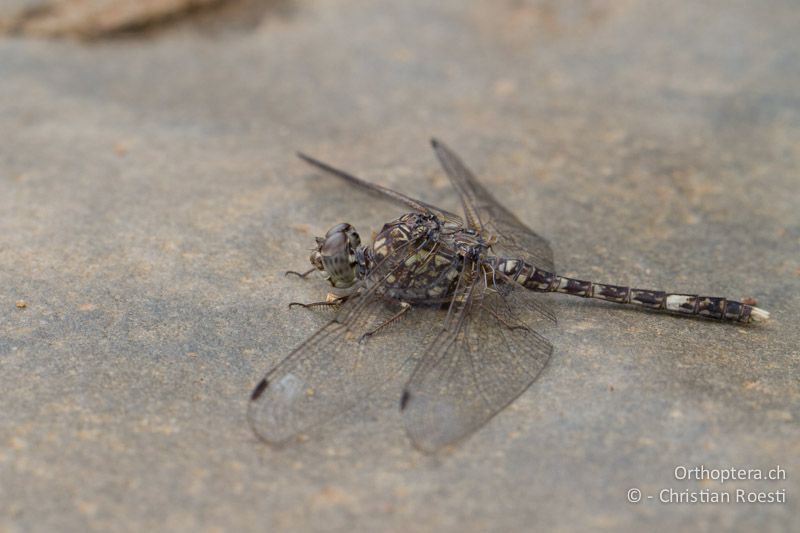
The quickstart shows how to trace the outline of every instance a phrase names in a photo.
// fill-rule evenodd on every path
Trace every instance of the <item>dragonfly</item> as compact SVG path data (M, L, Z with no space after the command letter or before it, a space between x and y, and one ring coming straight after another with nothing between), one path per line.
M335 311L332 319L265 374L251 393L247 418L256 435L277 447L305 435L366 400L377 389L401 374L405 380L399 403L406 432L414 446L429 454L459 442L478 430L531 386L549 361L554 348L541 332L556 323L552 302L539 293L553 293L598 299L652 311L745 324L767 320L770 314L747 299L743 302L721 297L674 293L573 279L556 274L550 243L505 209L447 145L433 138L432 147L460 200L462 216L362 179L299 152L298 156L310 165L364 191L398 204L406 213L383 226L371 243L363 242L351 223L337 224L315 242L308 272L286 272L304 278L317 271L332 287L326 301L289 304L310 308L327 308ZM399 322L415 313L424 313L415 330L405 332ZM433 332L423 346L416 340L421 330Z

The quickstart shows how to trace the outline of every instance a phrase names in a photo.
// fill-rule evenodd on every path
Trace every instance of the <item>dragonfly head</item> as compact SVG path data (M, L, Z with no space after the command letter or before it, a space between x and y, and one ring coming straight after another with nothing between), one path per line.
M317 268L330 283L333 287L342 288L350 287L355 283L358 266L357 253L361 245L360 237L353 226L347 223L342 223L331 228L324 238L316 237L317 249L311 255L310 260L313 266Z

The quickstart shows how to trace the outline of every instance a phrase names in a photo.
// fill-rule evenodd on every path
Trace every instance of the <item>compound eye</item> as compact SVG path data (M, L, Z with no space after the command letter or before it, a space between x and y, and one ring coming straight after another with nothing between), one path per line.
M324 256L331 257L336 256L342 253L346 246L347 237L341 232L329 233L329 234L326 238L324 243L320 249L321 254Z
M354 230L353 230L350 235L350 243L353 248L360 246L361 242L359 234Z
M332 235L336 233L346 233L351 227L351 225L347 223L342 223L334 226L326 233L326 237L330 237Z

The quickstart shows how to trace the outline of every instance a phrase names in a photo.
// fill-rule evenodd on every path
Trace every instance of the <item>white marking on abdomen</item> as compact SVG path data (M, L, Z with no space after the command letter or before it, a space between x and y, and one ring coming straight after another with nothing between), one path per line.
M694 298L688 295L677 295L673 294L666 297L666 309L670 311L674 311L687 313L691 313L694 309L694 305L692 301ZM682 306L687 304L691 305L691 309L688 309Z

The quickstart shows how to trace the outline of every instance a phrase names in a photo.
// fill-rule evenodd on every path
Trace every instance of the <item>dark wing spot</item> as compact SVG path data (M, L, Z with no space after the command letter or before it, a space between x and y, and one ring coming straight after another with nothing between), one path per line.
M258 384L253 391L251 395L251 401L257 400L268 386L269 382L265 377Z
M400 410L403 411L407 405L408 401L410 398L410 394L408 390L404 390L401 397L400 406Z

